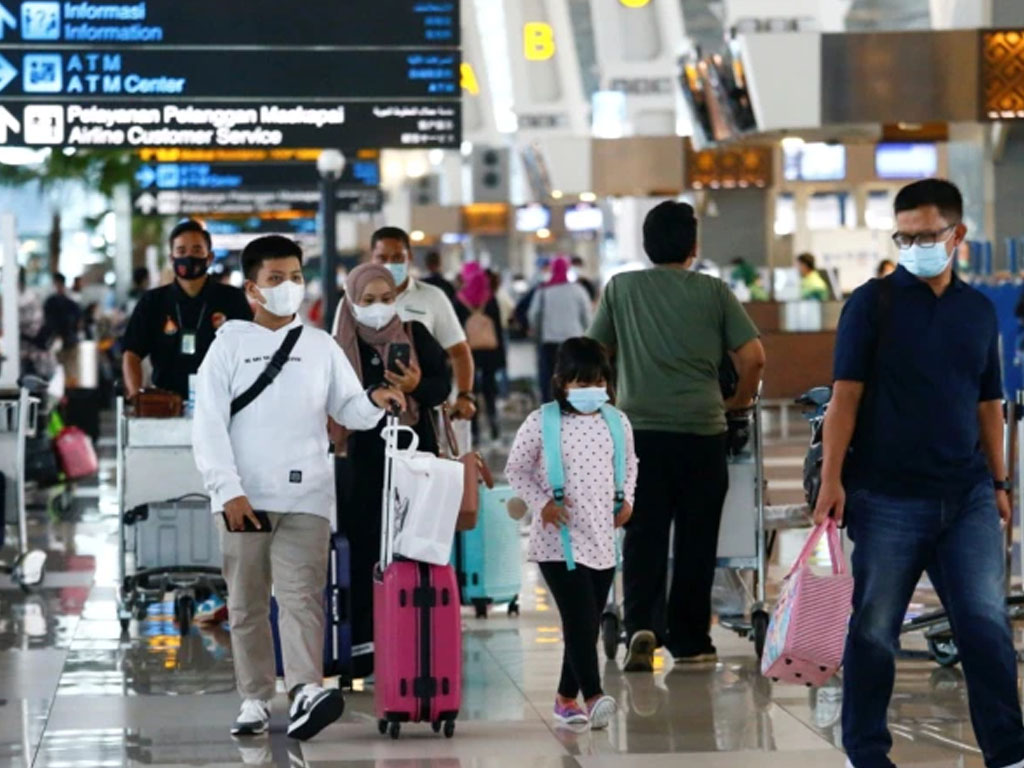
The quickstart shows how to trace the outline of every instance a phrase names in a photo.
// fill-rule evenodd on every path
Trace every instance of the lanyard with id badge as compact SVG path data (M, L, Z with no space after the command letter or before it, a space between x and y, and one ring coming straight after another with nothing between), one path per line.
M183 323L180 307L176 302L176 312L181 336L180 345L180 354L184 356L191 356L196 354L197 348L197 338L198 330L201 326L203 320L208 306L204 303L200 311L198 319L194 330L186 330Z

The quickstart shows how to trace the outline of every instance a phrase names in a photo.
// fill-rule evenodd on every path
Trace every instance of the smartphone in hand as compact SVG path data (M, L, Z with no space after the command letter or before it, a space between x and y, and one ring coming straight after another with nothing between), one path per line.
M400 369L397 363L400 361L407 369L411 364L411 351L410 344L406 343L392 343L389 347L388 352L387 369L393 373L403 375L404 371Z
M244 520L244 528L240 531L235 531L231 529L226 513L222 512L222 516L224 520L225 526L228 532L270 533L272 530L272 525L267 512L254 510L253 514L259 520L260 528L256 528L250 518L246 517Z

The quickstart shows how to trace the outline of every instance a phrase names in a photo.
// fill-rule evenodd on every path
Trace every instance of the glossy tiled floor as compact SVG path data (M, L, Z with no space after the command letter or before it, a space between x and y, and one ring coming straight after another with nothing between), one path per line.
M482 622L466 616L463 710L454 740L434 736L427 728L408 727L397 743L377 736L370 694L352 693L344 720L301 748L284 737L284 698L280 696L271 737L239 746L226 731L237 710L226 632L194 633L180 638L167 606L154 605L147 620L133 624L130 637L122 638L115 611L116 519L109 462L105 462L100 487L80 489L71 515L38 510L33 514L32 539L51 553L44 587L26 594L5 579L0 583L0 766L225 766L229 765L386 766L390 768L499 768L504 765L543 768L628 768L635 766L838 768L845 763L838 749L840 694L836 686L813 690L774 686L758 676L750 644L730 634L716 632L722 660L718 665L678 672L662 659L656 675L623 675L613 661L605 667L606 686L622 709L609 731L576 733L555 729L549 713L562 650L557 617L533 569L528 569L520 618L509 618L500 610ZM901 766L981 767L968 722L963 681L957 670L944 670L927 661L903 661L891 712L897 743L895 757Z

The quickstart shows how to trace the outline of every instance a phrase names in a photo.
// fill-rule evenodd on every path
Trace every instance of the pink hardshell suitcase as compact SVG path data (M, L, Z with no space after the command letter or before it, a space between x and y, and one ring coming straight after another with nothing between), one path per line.
M380 732L397 739L403 722L430 722L436 734L443 729L446 737L453 736L461 701L461 670L462 660L460 603L457 579L453 568L410 561L393 561L392 548L395 516L391 496L391 457L397 445L397 420L389 418L384 434L387 444L381 554L374 581L375 711Z
M55 440L55 447L63 472L69 480L77 480L95 475L98 471L98 458L90 438L84 431L74 426L68 426L59 433Z
M829 518L813 531L785 579L769 625L762 661L762 674L774 681L810 686L822 686L836 673L842 662L854 587L853 578L847 571L835 520ZM820 575L813 572L809 562L815 547L823 535L827 536L832 564L832 574Z

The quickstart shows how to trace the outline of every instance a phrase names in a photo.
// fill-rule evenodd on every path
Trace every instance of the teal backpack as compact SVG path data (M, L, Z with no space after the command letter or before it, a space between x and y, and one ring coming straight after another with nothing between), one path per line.
M560 506L564 506L565 494L565 476L561 448L561 405L557 402L550 402L541 407L543 452L549 482L552 488L555 502ZM609 404L601 407L601 414L610 431L614 448L613 464L615 491L613 510L613 515L618 515L625 501L626 457L626 435L622 416L618 410ZM560 528L567 569L571 571L576 567L568 525L561 525Z

